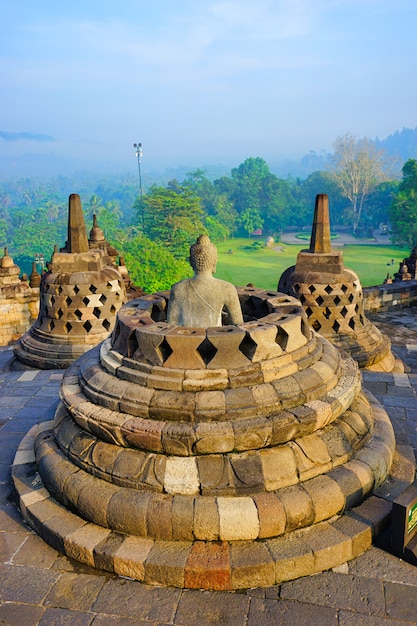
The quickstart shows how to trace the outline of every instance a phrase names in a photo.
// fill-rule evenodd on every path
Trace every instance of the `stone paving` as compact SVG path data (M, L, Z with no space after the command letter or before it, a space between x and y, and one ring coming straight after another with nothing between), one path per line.
M24 435L35 422L51 419L58 401L58 391L63 372L56 370L8 371L8 364L12 356L12 349L2 349L0 357L0 624L14 626L85 626L174 625L187 626L211 624L254 626L285 624L332 626L373 626L417 624L417 568L374 546L354 560L333 570L272 587L235 592L212 592L153 587L92 569L69 560L47 545L24 524L16 506L10 471L16 448ZM410 443L417 452L417 329L413 308L379 316L372 319L391 338L395 352L407 363L409 372L402 374L363 372L364 384L384 405L392 420L398 443Z

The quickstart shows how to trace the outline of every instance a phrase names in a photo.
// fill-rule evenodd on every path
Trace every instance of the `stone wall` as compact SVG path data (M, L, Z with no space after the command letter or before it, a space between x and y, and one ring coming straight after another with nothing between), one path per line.
M39 289L31 288L23 282L21 285L0 288L0 346L6 346L20 338L28 329L37 316L39 307Z
M408 281L394 282L390 284L385 284L378 286L363 288L364 311L372 313L382 312L398 308L408 307L417 303L417 279Z

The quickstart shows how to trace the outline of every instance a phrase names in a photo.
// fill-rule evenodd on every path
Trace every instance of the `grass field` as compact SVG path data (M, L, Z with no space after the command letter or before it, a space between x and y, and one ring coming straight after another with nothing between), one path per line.
M276 290L278 281L284 270L295 263L298 252L303 249L308 249L308 241L297 245L278 243L273 249L265 248L263 240L261 247L254 247L252 239L233 239L218 244L218 260L216 277L229 281L238 286L242 286L251 283L260 288ZM342 249L345 266L358 274L364 287L382 284L388 272L392 274L398 271L400 261L404 258L409 256L410 250L398 246L354 245L346 245ZM390 265L393 258L394 264Z

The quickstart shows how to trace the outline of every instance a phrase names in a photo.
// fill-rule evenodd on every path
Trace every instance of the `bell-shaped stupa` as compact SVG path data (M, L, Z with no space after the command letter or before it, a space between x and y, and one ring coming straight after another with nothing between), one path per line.
M358 275L344 266L342 251L332 248L331 244L328 196L320 193L316 198L313 226L309 250L303 250L298 254L296 265L289 268L282 274L278 284L278 290L298 298L303 306L311 326L335 345L349 353L361 367L371 370L389 372L394 371L403 372L403 365L392 353L390 339L366 318L364 311L362 288Z
M384 408L362 390L358 364L310 328L303 307L291 296L252 288L235 289L231 284L211 278L216 256L207 238L199 238L191 253L195 276L174 286L171 292L142 296L121 308L112 336L73 363L64 375L55 419L33 428L23 441L12 471L23 515L44 539L73 559L148 583L200 589L234 589L270 585L341 565L371 545L373 527L360 503L383 483L390 470L395 450L394 432ZM216 318L220 311L224 324L206 327L201 320ZM194 326L182 326L185 319L193 319ZM201 248L208 252L201 263ZM356 506L354 515L345 513Z
M15 357L25 365L42 369L65 368L81 355L105 339L113 329L118 311L126 299L124 281L117 269L111 262L105 251L99 248L90 249L79 195L73 194L69 196L68 238L64 248L54 251L46 273L42 277L40 288L40 302L38 318L29 330L14 347Z

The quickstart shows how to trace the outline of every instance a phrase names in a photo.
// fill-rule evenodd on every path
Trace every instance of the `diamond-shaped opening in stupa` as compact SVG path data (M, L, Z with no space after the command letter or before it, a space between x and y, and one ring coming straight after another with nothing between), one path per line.
M283 350L286 350L288 344L289 338L287 331L280 326L278 329L275 341Z
M218 349L211 343L207 337L206 337L201 344L197 347L197 351L200 355L206 366L210 363L216 354Z
M239 346L240 352L250 360L252 359L255 353L257 348L257 344L252 338L249 333L246 333L244 337Z
M173 352L173 350L166 339L165 337L162 342L159 344L158 349L162 362L166 362Z

